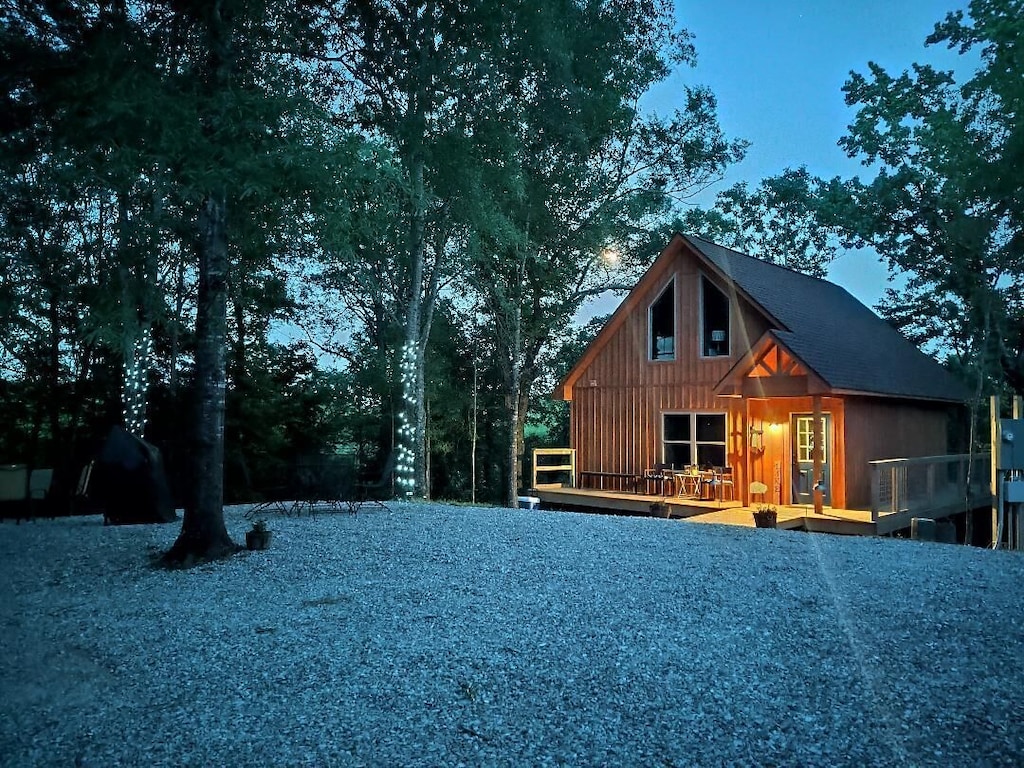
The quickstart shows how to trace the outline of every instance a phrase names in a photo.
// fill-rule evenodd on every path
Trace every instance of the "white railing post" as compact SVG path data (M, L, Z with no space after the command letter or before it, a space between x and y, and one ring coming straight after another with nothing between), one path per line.
M929 463L926 468L926 496L930 501L936 498L936 463Z
M871 486L871 512L872 522L877 522L880 510L881 480L880 475L880 468L875 462L869 463Z

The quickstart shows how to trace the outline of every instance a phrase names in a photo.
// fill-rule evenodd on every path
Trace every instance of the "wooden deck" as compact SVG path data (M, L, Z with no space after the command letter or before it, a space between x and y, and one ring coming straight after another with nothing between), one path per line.
M733 501L704 501L668 496L649 495L575 488L541 488L536 491L544 506L583 511L652 515L660 514L655 505L666 505L668 517L694 523L705 523L754 527L752 508ZM870 536L880 533L871 518L871 512L866 510L843 510L826 507L823 514L817 516L811 506L779 506L778 511L778 528L837 534Z
M620 491L585 489L566 487L543 487L537 490L543 504L573 509L580 508L595 512L626 513L649 515L655 514L652 505L664 505L668 507L668 517L686 517L711 511L741 506L739 502L721 501L705 501L669 496L643 494Z
M871 520L871 513L866 511L834 509L827 506L822 514L815 514L812 507L806 506L778 506L777 528L847 535L857 535L872 536L878 533L876 526ZM712 511L692 517L687 518L687 522L710 523L748 527L754 527L751 507L737 507L728 509Z

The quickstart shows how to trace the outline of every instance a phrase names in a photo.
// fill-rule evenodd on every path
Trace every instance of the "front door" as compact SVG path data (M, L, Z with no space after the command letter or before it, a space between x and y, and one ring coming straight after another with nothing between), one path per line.
M815 482L813 470L813 414L794 414L792 418L793 494L793 504L814 504L813 491ZM822 414L821 431L823 438L821 476L824 486L823 503L830 506L830 473L831 419L829 414Z

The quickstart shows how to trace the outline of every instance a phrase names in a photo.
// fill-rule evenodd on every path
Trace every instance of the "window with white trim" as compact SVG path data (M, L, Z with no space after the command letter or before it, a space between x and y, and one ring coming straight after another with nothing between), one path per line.
M796 424L796 438L797 460L801 463L813 463L814 458L813 453L814 445L813 416L797 416L795 420ZM823 440L821 459L823 463L827 463L827 441ZM826 434L825 419L822 418L820 427L823 438Z
M675 360L675 281L673 277L649 308L649 359L653 361Z
M712 467L721 467L726 465L726 416L722 413L692 413L663 413L663 426L662 435L663 447L662 454L664 463L676 469L681 469L693 464L703 468Z

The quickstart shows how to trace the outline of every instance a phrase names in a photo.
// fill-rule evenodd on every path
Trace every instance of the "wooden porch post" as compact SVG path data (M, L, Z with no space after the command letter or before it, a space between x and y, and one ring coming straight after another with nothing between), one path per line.
M823 492L819 484L822 479L822 449L824 438L822 427L822 399L820 395L813 395L813 416L812 425L813 447L812 451L813 463L812 489L815 514L823 514Z
M999 433L1000 399L999 395L991 395L990 399L991 475L990 488L992 499L991 515L992 547L998 549L1000 545L999 536L999 522L1001 515L1001 493L999 473Z
M739 492L739 497L743 505L745 506L750 504L749 491L752 475L752 464L750 440L750 431L752 424L750 413L750 399L742 397L744 418L743 432L741 438L743 447L744 461L744 471Z

